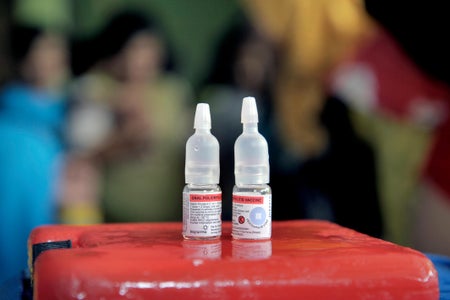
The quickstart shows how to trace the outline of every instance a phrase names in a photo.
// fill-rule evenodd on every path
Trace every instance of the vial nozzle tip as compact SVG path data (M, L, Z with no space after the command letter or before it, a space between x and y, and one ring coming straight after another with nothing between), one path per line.
M241 122L244 123L258 123L258 114L257 110L256 101L254 97L245 97L243 100L241 115Z
M209 104L205 103L198 103L196 109L194 121L194 129L211 129L211 122L210 109Z

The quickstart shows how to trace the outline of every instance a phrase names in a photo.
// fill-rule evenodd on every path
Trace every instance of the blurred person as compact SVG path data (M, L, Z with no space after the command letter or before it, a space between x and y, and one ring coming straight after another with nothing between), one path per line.
M72 152L74 150L69 147L64 159L64 164L61 173L57 192L59 205L58 210L59 222L63 224L81 225L102 223L103 219L99 200L100 176L99 172L93 163L87 159Z
M0 252L0 282L9 276L15 275L27 267L27 238L32 229L39 225L56 222L56 188L63 145L61 136L66 108L65 84L68 77L68 52L65 37L59 33L28 26L14 25L11 34L11 52L17 65L17 79L3 87L0 95L0 238L3 242Z
M169 52L168 46L160 29L143 15L133 12L123 12L114 16L95 38L85 54L90 52L96 55L93 67L78 79L74 91L74 108L71 114L68 132L69 143L79 159L100 171L100 182L99 197L102 202L106 221L160 221L177 220L181 218L181 193L183 186L183 160L184 146L188 130L185 115L191 95L189 85L179 77L166 70Z
M450 212L448 204L445 200L445 191L450 185L447 179L448 145L448 117L450 93L448 86L450 77L443 67L449 64L448 54L443 47L433 47L441 44L440 34L436 36L431 33L442 33L448 28L443 7L431 5L425 7L419 3L397 4L366 0L367 10L381 25L356 53L343 62L335 71L331 80L331 94L340 99L349 110L355 127L373 147L376 155L377 176L380 186L380 196L386 232L384 238L397 243L415 247L423 251L430 251L445 254L450 254L450 240L447 231ZM415 20L427 17L431 21L418 24Z
M384 216L385 234L384 238L405 245L411 245L412 213L414 209L413 192L416 187L429 143L430 134L434 122L440 122L436 113L440 114L438 107L443 95L434 86L406 56L388 33L380 29L374 35L354 56L342 63L332 76L330 94L349 110L355 129L374 147L382 211Z
M282 0L277 2L252 0L242 0L243 7L249 15L255 27L266 35L278 49L280 59L277 74L274 85L274 112L280 124L283 147L288 150L291 155L301 159L307 159L319 155L327 147L327 134L320 121L320 117L326 97L324 81L329 71L344 57L353 51L357 46L370 32L371 25L364 13L361 0L340 0L336 1L320 0Z
M374 155L370 147L357 133L353 128L347 110L336 101L328 101L326 86L326 76L341 59L356 49L357 45L370 34L371 24L365 16L360 0L351 0L330 1L324 0L285 0L277 2L245 0L243 4L258 29L267 35L276 48L279 56L273 88L274 136L280 141L275 144L276 149L271 154L273 196L281 199L279 204L274 200L273 219L291 219L302 218L325 219L379 238L382 233L382 217L380 211L374 162Z
M375 92L379 101L376 107L388 112L411 130L416 134L409 140L403 139L404 147L403 151L392 152L392 158L398 160L412 152L417 154L417 158L409 163L415 167L413 176L409 175L408 182L411 187L407 194L408 198L400 209L406 210L407 223L404 230L408 243L422 251L450 255L450 235L448 231L450 224L450 51L450 45L445 41L450 23L445 3L441 1L431 1L426 4L420 2L396 3L395 2L365 0L367 11L383 28L384 44L392 44L391 48L378 46L380 51L373 50L376 54L370 65L379 85ZM392 53L403 58L395 60L398 76L393 77L386 65L392 63ZM392 141L387 144L393 148L397 144ZM389 89L393 91L390 93L384 92Z
M237 137L242 133L241 116L242 99L247 96L253 96L257 99L260 129L261 133L270 139L271 107L271 85L275 63L275 53L270 44L263 35L257 32L243 15L239 15L217 44L215 56L209 73L205 81L201 99L209 103L211 108L211 117L213 121L212 131L220 143L220 163L221 169L220 184L223 195L223 220L231 220L231 197L234 184L234 143Z

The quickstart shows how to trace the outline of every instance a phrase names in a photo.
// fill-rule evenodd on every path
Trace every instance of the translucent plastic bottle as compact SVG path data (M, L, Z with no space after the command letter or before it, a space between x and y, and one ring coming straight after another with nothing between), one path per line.
M185 179L186 185L183 191L183 237L187 239L215 239L221 237L221 229L222 195L221 190L218 184L220 172L219 163L219 144L217 140L210 132L211 126L211 121L209 105L204 103L199 103L196 108L194 124L195 133L188 140L186 144Z
M268 146L266 140L258 131L258 115L255 98L246 96L243 100L241 119L243 126L243 132L237 139L234 146L235 158L235 185L233 191L232 216L232 236L236 239L271 239L272 203L272 196L271 189L269 185L269 163Z

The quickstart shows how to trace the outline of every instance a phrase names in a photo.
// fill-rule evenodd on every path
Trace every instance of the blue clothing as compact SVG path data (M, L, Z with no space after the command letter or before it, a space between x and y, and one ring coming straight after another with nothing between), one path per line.
M39 225L53 223L55 219L54 184L57 178L57 168L58 158L62 148L59 132L64 120L65 102L62 96L34 89L22 84L12 84L4 89L0 94L0 240L3 244L0 248L0 283L9 278L18 274L27 267L27 238L32 229Z

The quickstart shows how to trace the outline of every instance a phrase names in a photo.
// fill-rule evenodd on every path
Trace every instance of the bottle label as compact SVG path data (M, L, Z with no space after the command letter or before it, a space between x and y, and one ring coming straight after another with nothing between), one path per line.
M222 193L212 192L214 193L183 193L183 235L188 237L197 238L205 238L219 236L221 235L221 221L222 199Z
M267 195L256 195L253 193L233 193L232 222L232 234L234 238L243 239L266 239L271 238L271 222L272 218L271 211L271 205L272 198L271 194Z

